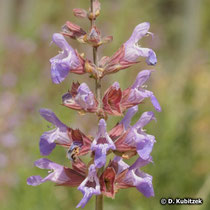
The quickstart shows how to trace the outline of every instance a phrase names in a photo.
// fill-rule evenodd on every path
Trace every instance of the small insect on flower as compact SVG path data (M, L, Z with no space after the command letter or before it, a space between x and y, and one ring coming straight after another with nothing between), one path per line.
M76 161L78 157L81 145L79 146L75 144L72 144L69 148L67 152L67 158L72 161Z

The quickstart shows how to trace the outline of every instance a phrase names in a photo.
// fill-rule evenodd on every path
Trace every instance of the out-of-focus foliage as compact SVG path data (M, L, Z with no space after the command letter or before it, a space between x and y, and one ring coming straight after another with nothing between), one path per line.
M209 25L210 19L210 0L152 0L148 1L140 0L101 0L102 6L102 13L97 23L104 35L114 35L114 40L111 44L103 46L100 50L100 55L112 55L130 35L134 27L140 22L147 21L151 22L151 31L155 33L154 41L149 37L143 40L142 45L149 46L156 50L159 62L148 85L158 98L163 109L162 113L156 113L157 123L153 123L147 127L148 133L154 134L157 139L153 152L154 164L144 168L147 172L153 175L155 194L154 198L144 198L136 189L122 190L117 194L115 200L105 199L105 209L139 210L184 209L210 209L210 83L210 29ZM38 145L40 135L47 129L48 124L38 115L38 109L42 107L52 108L64 122L74 128L79 127L84 131L94 134L97 122L97 118L89 115L82 116L60 105L61 101L61 95L66 92L73 80L86 81L93 89L92 81L86 76L79 77L71 74L61 85L53 85L50 78L50 71L49 58L57 54L58 48L50 45L52 33L59 32L66 20L71 20L88 30L89 24L86 20L78 20L73 16L72 9L80 7L88 8L89 0L65 0L61 1L49 0L1 0L0 5L0 161L0 196L1 210L59 210L74 209L82 196L78 190L64 187L56 187L51 183L45 183L37 187L26 186L27 177L38 174L44 175L48 172L34 168L33 162L40 157ZM138 71L149 67L142 63L133 68L123 71L105 78L102 85L104 90L117 79L124 89L132 83ZM160 197L200 197L204 199L204 204L200 206L160 206ZM65 150L57 147L49 159L65 165L69 164L65 156ZM69 39L71 45L83 52L91 59L91 50ZM134 120L137 120L143 111L154 109L147 101L139 107L139 112ZM93 198L84 209L94 209L94 199ZM109 128L116 123L116 119L109 118Z

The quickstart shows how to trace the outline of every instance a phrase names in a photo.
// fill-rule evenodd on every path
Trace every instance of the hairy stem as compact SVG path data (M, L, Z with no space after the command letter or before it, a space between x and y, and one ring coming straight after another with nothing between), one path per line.
M97 100L99 104L98 103L98 108L102 107L101 106L101 79L96 79L95 82L96 96Z
M100 109L101 105L101 79L99 78L100 79L95 79L95 87L96 97L99 104L98 106ZM97 66L98 64L98 60L97 47L93 47L93 60L95 65Z
M93 60L95 65L97 66L98 64L98 55L97 50L98 48L97 47L93 47Z
M101 106L101 80L102 79L98 78L96 79L95 80L95 87L96 97L99 104L98 103L98 108L102 107ZM102 194L100 195L96 195L95 210L103 210L103 196ZM97 47L93 47L93 61L96 66L98 66L98 56L97 49L98 49ZM91 13L93 13L93 1L95 0L90 0L91 8L90 6L91 10ZM91 19L91 26L92 28L95 24L95 20Z
M95 81L95 87L96 97L99 104L98 107L99 109L101 106L101 79L99 78L98 77ZM93 47L93 61L96 66L98 66L98 55L97 51L98 47ZM93 13L93 0L90 0L91 8L91 13ZM95 24L95 20L91 19L91 26L92 28Z

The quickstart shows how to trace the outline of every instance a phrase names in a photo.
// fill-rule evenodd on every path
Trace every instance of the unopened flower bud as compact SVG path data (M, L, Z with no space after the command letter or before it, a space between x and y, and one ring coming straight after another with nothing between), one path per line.
M69 21L68 20L62 28L63 34L63 35L68 36L74 39L78 39L84 36L86 33L81 27Z
M87 16L87 11L83 9L79 8L74 8L76 9L73 9L74 16L81 18L86 18Z
M101 40L100 31L94 26L93 28L92 26L90 33L87 35L86 40L88 43L95 47L97 47L102 44Z

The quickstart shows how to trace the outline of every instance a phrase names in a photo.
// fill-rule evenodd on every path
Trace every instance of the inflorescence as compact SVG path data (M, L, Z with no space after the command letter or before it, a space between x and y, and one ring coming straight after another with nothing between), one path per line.
M116 192L120 189L134 187L146 197L154 196L154 192L152 184L152 176L142 171L142 167L152 162L151 152L156 141L154 136L146 133L144 128L151 120L156 120L153 112L144 112L135 124L131 126L131 120L138 110L138 106L145 98L149 98L155 109L160 112L161 108L156 98L153 93L145 88L145 84L153 70L142 70L137 76L135 82L125 90L121 90L119 83L117 81L106 90L102 99L96 92L96 97L86 83L73 83L71 89L62 96L63 105L71 109L84 113L95 113L99 118L98 131L94 137L84 134L80 129L72 129L59 120L55 114L49 109L41 109L40 113L43 118L54 125L55 128L42 134L39 145L41 155L48 156L56 146L61 146L67 149L67 156L71 163L71 168L55 163L45 158L44 157L34 162L38 168L50 170L49 174L43 178L40 176L30 176L27 181L28 185L36 186L47 181L51 181L59 185L75 187L82 192L83 197L77 207L84 207L89 200L94 195L104 195L108 197L114 198ZM111 74L130 67L138 63L137 59L145 56L147 65L155 65L157 61L155 52L151 49L142 47L138 45L139 40L148 35L154 35L149 32L150 25L147 21L136 26L131 36L112 57L105 56L98 60L96 55L98 47L113 40L111 36L102 37L99 30L95 25L95 21L100 13L100 4L98 0L95 0L88 12L82 9L74 9L74 16L81 18L88 18L91 22L91 28L89 32L85 32L81 27L68 21L62 28L62 32L53 34L52 40L62 51L56 56L50 59L52 81L57 84L61 83L70 73L81 74L89 74L91 78L95 79L97 85L96 90L100 91L100 80L106 75ZM64 37L69 37L83 43L89 44L93 47L94 57L93 61L86 58L70 46ZM121 116L126 112L124 118L112 129L108 132L106 122L108 115ZM134 156L137 157L135 162L130 166L122 160L129 159ZM85 164L80 157L88 155L90 158L89 164ZM107 156L112 153L116 156L108 162Z

